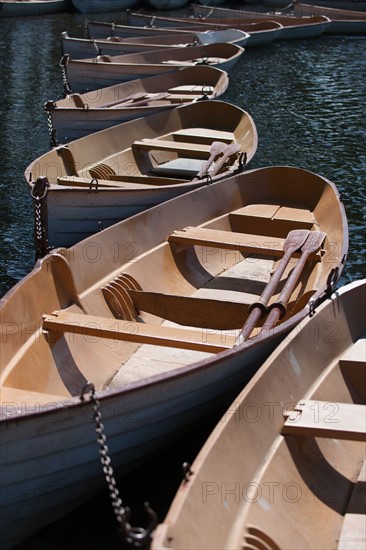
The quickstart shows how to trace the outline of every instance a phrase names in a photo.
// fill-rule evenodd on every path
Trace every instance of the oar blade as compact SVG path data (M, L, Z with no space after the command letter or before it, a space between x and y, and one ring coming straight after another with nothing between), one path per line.
M291 230L288 234L285 241L283 248L285 256L292 255L298 250L300 250L306 241L311 231L304 229L298 229L296 230Z
M311 231L308 237L303 245L302 244L301 251L309 255L309 254L317 252L318 250L321 246L326 236L326 233L321 231Z

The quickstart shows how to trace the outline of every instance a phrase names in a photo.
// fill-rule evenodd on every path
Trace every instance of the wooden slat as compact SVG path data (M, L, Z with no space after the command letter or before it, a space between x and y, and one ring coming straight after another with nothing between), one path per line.
M362 405L310 400L303 400L296 405L294 409L289 415L283 426L282 434L287 435L310 437L317 437L352 440L359 441L366 441L366 406Z
M339 362L341 366L349 367L351 366L366 367L366 338L360 338L341 356Z
M170 93L179 93L181 92L193 94L201 94L205 93L210 94L214 92L214 87L209 85L195 84L197 85L181 85L169 88L168 91Z
M182 230L177 230L169 237L169 241L186 245L195 245L211 247L219 247L233 250L237 250L244 253L265 254L269 254L275 257L282 257L285 238L240 233L196 227L188 227ZM309 256L310 260L319 259L317 253ZM300 252L296 252L293 256L300 257Z
M165 140L157 139L150 139L146 138L142 140L138 140L133 143L133 148L152 149L167 151L173 151L184 152L210 154L211 145L208 145L189 142L181 142Z
M197 138L202 139L204 138L210 141L216 141L218 140L225 143L230 143L234 140L234 136L233 132L226 131L207 128L183 128L173 133L174 137L180 136L192 138L197 139Z
M144 311L165 319L184 325L214 329L219 330L228 330L241 328L248 314L248 304L236 302L195 297L175 295L133 290L128 290L134 304L137 309Z
M180 184L183 180L176 178L169 178L153 176L122 176L116 175L111 177L114 179L109 180L97 178L98 182L98 188L111 187L124 189L137 189L151 186ZM67 176L59 177L57 181L59 185L86 187L90 187L90 183L93 178L89 177ZM92 188L94 191L96 187L96 182L94 182Z
M215 353L231 348L236 343L235 336L202 330L193 330L134 322L73 313L62 311L48 315L44 315L43 326L44 330L73 333L100 338L104 338L145 344L149 344Z

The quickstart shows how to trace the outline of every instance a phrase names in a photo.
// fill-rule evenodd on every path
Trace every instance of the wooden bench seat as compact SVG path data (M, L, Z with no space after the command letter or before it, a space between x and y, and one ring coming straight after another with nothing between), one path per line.
M156 139L152 139L144 138L144 139L135 141L132 145L133 149L139 148L142 149L154 149L158 150L167 151L188 152L193 156L198 154L205 157L209 156L211 145L201 144L189 142L185 142L168 140Z
M235 336L202 330L196 330L176 328L115 319L72 313L65 311L60 311L43 317L43 326L44 330L73 333L100 338L105 338L144 344L148 344L215 353L231 348L236 342Z
M203 85L199 84L199 85L195 84L197 85L181 85L169 88L168 92L172 94L180 93L182 92L186 94L205 94L203 93L212 94L214 91L214 87L209 85Z
M314 215L308 210L291 207L286 207L276 204L251 204L234 211L229 214L230 223L233 231L242 232L256 231L259 233L269 233L275 235L287 235L292 229L306 229L311 230L314 224Z
M340 366L349 367L355 366L362 367L366 367L366 338L360 338L340 357L339 362ZM362 375L365 376L365 374Z
M188 227L184 229L175 231L169 238L169 241L187 246L194 245L225 248L231 250L236 250L245 253L270 255L274 257L282 257L285 238L261 235L257 235L241 233L197 227ZM320 259L319 254L310 254L308 260ZM300 257L300 252L296 252L293 256Z
M287 435L341 439L360 441L366 441L366 405L327 402L312 400L301 400L295 407L293 412L289 413L282 430L282 434Z
M128 292L136 309L146 312L182 325L201 327L220 330L238 329L242 327L249 312L249 304L223 300L184 296L130 289L127 289Z
M196 127L198 128L184 128L177 131L173 133L174 139L181 139L185 137L193 138L195 141L204 139L209 142L218 141L225 143L230 143L234 140L234 136L233 132L217 130L215 129Z

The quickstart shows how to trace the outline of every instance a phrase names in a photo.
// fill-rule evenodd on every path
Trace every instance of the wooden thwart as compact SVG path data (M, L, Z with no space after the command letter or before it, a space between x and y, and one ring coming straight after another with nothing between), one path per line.
M135 307L140 310L183 325L208 328L219 330L228 330L241 328L243 321L248 315L248 304L229 301L187 296L183 296L127 289Z
M283 426L282 434L287 435L310 437L318 437L362 441L366 441L366 405L349 404L311 400L303 400L295 406L294 410L286 414L288 417Z
M188 227L182 230L177 230L169 237L169 241L185 245L195 245L211 247L218 247L233 250L237 250L244 253L265 254L269 254L274 257L282 257L285 239L279 237L263 236L211 229L199 227ZM320 261L320 255L315 253L308 256L308 259L314 261ZM293 257L300 257L300 252L294 252Z
M144 139L135 141L132 146L133 148L152 149L167 151L187 152L194 153L199 153L208 155L211 149L210 145L199 144L190 142L181 142L158 139L152 139L144 138Z
M215 353L229 349L236 343L235 335L221 334L203 329L199 331L134 322L73 313L62 311L43 316L43 326L44 330L64 332L99 338L104 338L145 344L149 344Z

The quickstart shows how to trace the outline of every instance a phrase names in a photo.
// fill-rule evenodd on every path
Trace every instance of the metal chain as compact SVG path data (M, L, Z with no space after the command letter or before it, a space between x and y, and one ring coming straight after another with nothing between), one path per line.
M43 240L42 239L42 231L41 210L41 203L39 198L38 196L35 200L34 209L35 207L35 227L36 239L39 241Z
M58 145L57 139L56 136L56 130L53 126L51 111L55 109L55 104L53 101L49 101L45 103L44 108L47 114L47 124L50 137L50 147L52 148Z
M104 474L106 479L110 495L115 516L119 525L119 531L126 542L135 548L144 549L149 542L151 533L157 524L157 516L151 508L148 503L145 503L145 508L150 518L150 524L146 529L137 527L132 527L129 522L130 516L130 508L124 507L117 487L113 469L103 425L100 403L96 396L94 384L88 382L81 393L81 400L84 400L84 394L89 390L92 405L94 413L95 429L97 436L97 442L99 446L99 452Z
M65 91L65 95L68 95L72 93L72 91L67 78L66 69L66 64L68 63L69 57L68 55L64 55L61 59L59 64L61 68L62 74L62 79Z
M102 54L102 51L100 47L94 39L93 41L93 45L99 56L100 55Z
M100 403L95 394L95 388L93 384L89 384L92 406L94 413L95 429L97 436L97 442L99 446L99 452L104 474L106 479L115 515L118 522L120 525L124 520L126 515L126 511L122 504L122 501L120 497L118 488L117 488L108 448L104 431L104 426L102 422L102 417Z
M47 231L43 224L42 215L42 201L44 201L47 194L47 190L49 185L47 178L41 177L40 176L32 187L31 196L34 202L34 222L36 257L37 260L43 257L52 250L52 246L50 246L48 242Z

